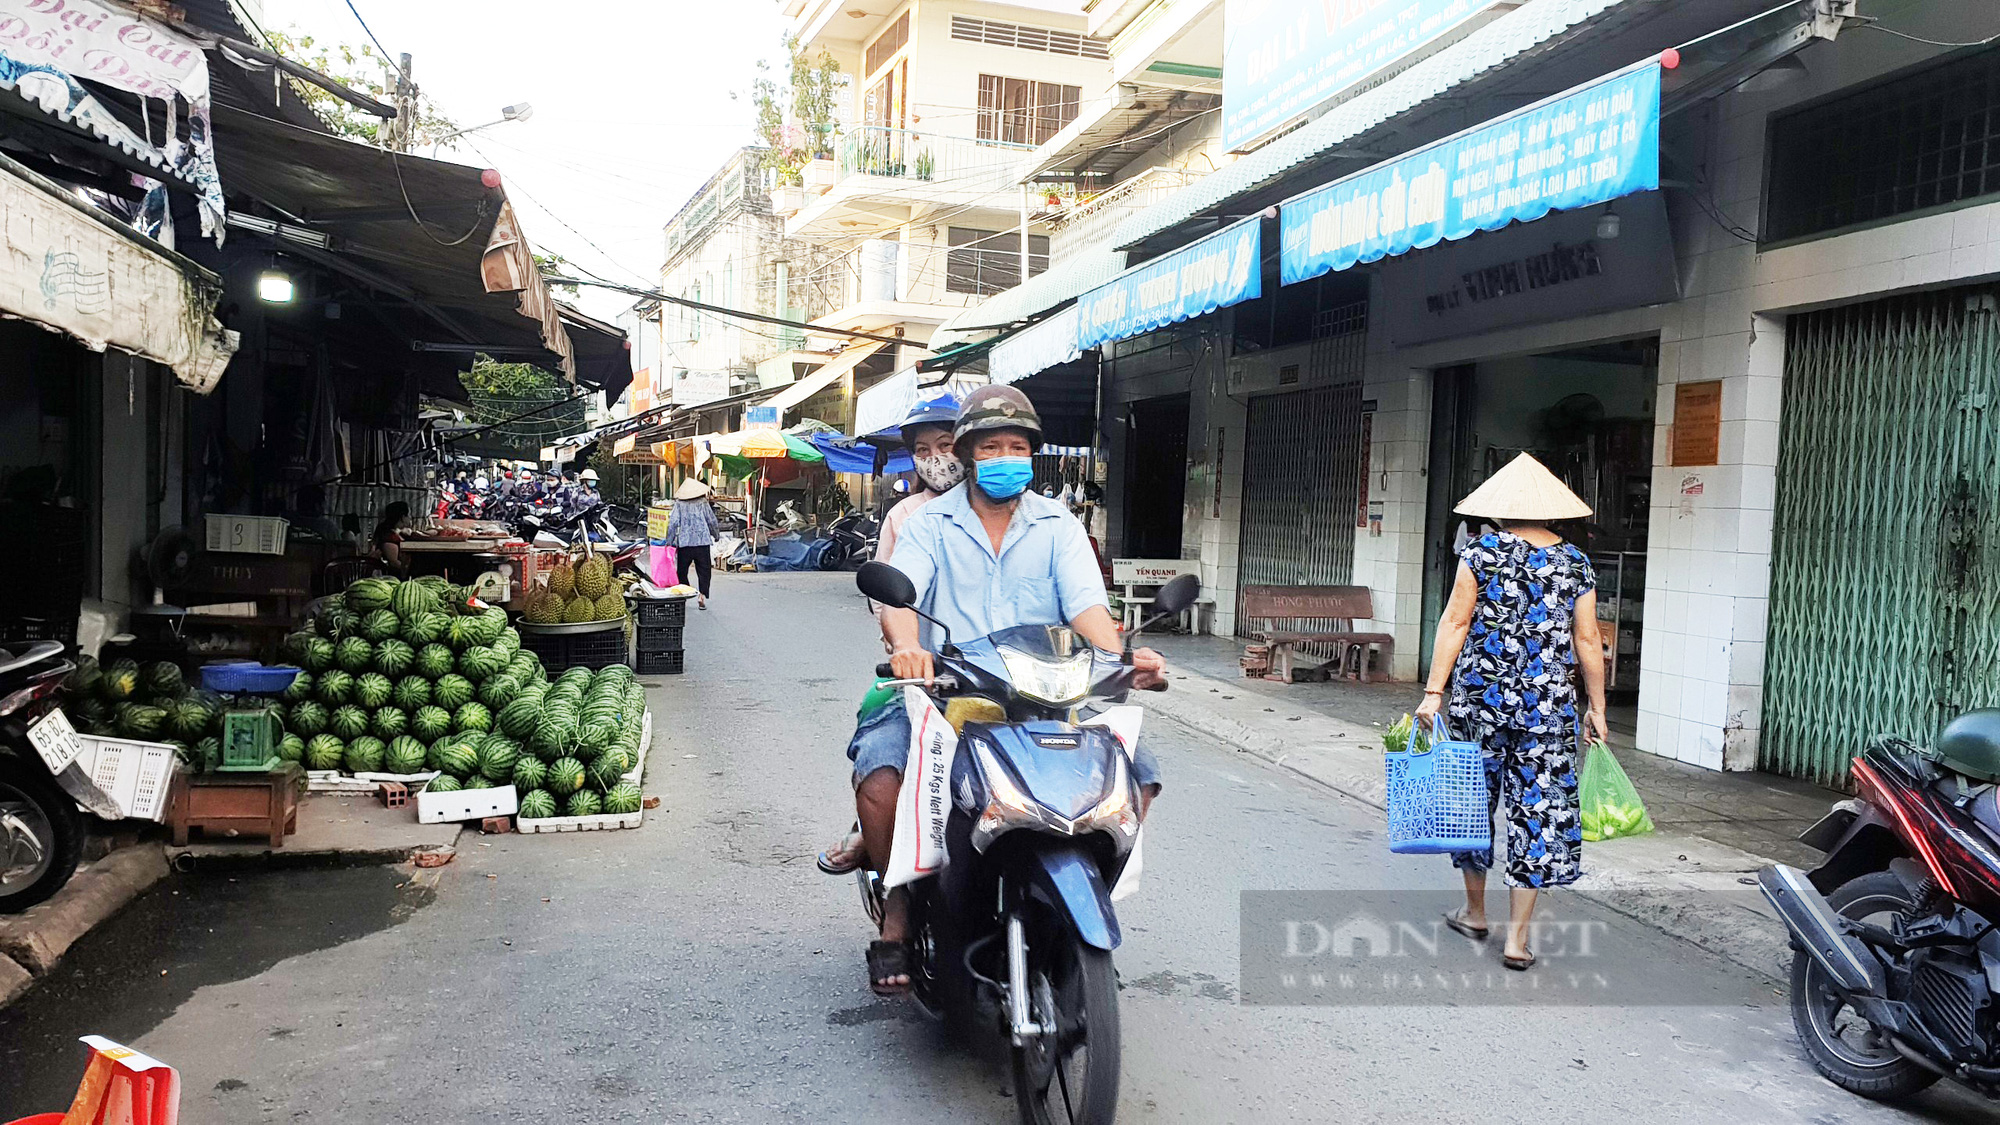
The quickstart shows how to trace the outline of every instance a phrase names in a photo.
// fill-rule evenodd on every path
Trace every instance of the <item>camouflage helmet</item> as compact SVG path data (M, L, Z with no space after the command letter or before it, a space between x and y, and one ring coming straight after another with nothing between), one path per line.
M969 436L996 430L1013 429L1022 431L1027 437L1033 450L1039 451L1043 442L1042 426L1036 408L1024 393L1012 386L999 385L978 388L967 396L960 411L954 435L954 448L960 446Z

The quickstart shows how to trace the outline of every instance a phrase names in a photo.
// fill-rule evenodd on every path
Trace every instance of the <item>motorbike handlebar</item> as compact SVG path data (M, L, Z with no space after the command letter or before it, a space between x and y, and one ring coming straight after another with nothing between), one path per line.
M888 662L881 662L876 666L875 673L879 678L884 678L893 677L894 673L893 665Z

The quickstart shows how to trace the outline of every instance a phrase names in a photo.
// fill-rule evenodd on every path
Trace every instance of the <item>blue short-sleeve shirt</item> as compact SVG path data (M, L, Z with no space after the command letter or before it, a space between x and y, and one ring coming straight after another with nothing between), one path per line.
M1099 562L1082 525L1060 502L1030 492L1022 495L997 553L967 494L968 485L962 484L915 512L902 527L891 563L910 577L918 593L917 606L949 627L953 640L966 641L1014 626L1070 623L1090 607L1108 605ZM920 640L932 650L942 639L931 637L932 627L925 621Z

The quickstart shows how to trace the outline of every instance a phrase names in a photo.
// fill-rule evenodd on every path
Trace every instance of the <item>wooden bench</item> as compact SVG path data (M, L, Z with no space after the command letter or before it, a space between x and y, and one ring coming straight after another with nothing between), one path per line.
M1246 623L1267 622L1266 627L1251 634L1270 645L1269 680L1293 682L1295 647L1302 644L1324 644L1334 646L1335 654L1331 660L1312 662L1311 666L1320 671L1336 665L1343 676L1351 664L1358 679L1367 683L1370 649L1379 651L1385 675L1393 659L1394 638L1391 634L1354 631L1353 621L1374 618L1371 591L1364 586L1251 586L1242 588L1240 614ZM1279 622L1336 621L1343 627L1327 631L1279 627Z

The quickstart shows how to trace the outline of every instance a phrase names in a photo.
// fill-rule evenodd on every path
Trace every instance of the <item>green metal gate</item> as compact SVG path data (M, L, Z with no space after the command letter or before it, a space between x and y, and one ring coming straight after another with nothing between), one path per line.
M1760 768L1835 785L1845 784L1849 760L1872 736L1888 732L1927 740L1947 718L1966 709L2000 704L2000 463L2000 341L1994 289L1978 288L1909 296L1793 317L1789 320L1773 549Z

